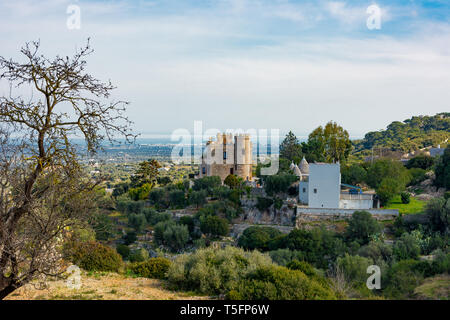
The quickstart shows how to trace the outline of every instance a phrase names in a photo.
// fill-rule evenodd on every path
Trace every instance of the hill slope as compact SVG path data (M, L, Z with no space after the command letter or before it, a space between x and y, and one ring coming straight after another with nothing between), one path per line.
M354 141L354 152L357 153L371 150L373 148L381 148L393 151L409 152L430 146L435 146L444 142L450 138L450 113L440 113L433 116L415 116L402 122L396 120L387 126L386 130L368 132L362 140Z

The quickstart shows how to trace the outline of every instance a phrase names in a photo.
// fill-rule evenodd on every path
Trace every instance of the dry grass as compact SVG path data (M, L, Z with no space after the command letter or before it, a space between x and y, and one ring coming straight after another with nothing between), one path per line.
M88 275L85 271L82 275L82 287L79 289L71 289L67 287L65 280L49 281L46 289L36 289L31 283L15 291L5 299L9 300L77 300L182 300L201 300L208 299L208 297L194 296L185 292L176 292L168 290L164 286L164 282L160 280L143 278L132 278L113 273Z
M450 275L446 274L442 274L444 275L439 275L431 278L427 278L423 284L415 289L414 293L418 299L422 299L445 300L450 300Z

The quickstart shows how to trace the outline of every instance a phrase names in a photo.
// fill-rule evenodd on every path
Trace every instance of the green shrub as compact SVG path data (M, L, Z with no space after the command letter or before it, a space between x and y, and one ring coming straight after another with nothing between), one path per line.
M270 175L264 178L264 188L268 195L272 196L273 195L279 193L286 193L288 189L294 182L298 180L298 177L294 175L290 174L279 174L275 175Z
M407 192L402 192L400 196L401 196L401 200L403 204L406 204L410 203L410 199L411 195Z
M168 272L168 280L171 287L178 289L193 290L205 294L221 294L237 288L238 283L242 279L250 272L254 271L259 267L271 265L272 263L270 257L257 251L247 252L239 248L229 246L222 249L206 248L198 250L191 254L187 254L179 255L171 265Z
M386 279L387 284L383 292L387 297L397 299L405 299L412 298L414 293L414 289L422 283L423 277L421 272L417 271L417 267L420 261L414 260L403 260L394 264L388 271Z
M393 198L400 192L404 189L405 186L400 183L402 182L400 182L394 178L384 178L376 189L376 193L380 200L381 204L381 205L385 206Z
M146 219L148 223L149 224L153 226L160 222L170 220L171 218L171 214L167 212L158 212L154 209L150 208L146 208L143 212L144 212Z
M370 243L362 247L358 251L358 255L364 257L369 258L373 260L375 264L379 265L383 262L390 263L392 260L393 253L392 246L381 241L371 241Z
M129 256L129 260L132 262L140 262L144 261L149 258L149 253L146 249L142 248L137 250L132 251L130 255Z
M215 237L218 236L225 236L228 234L229 230L228 221L225 219L221 218L217 216L207 216L207 217L201 220L200 228L203 233L208 234Z
M260 250L268 250L268 242L278 236L283 235L280 231L272 227L267 227L253 226L244 230L243 234L239 237L238 241L238 245L243 248L249 250L259 249Z
M148 278L165 279L171 263L169 259L157 257L159 258L151 258L145 261L141 262L134 263L129 266L129 269L135 274L139 276Z
M289 263L294 260L301 260L303 256L301 252L302 251L297 251L286 249L276 249L278 250L273 250L269 252L270 257L272 258L273 262L281 266L285 266Z
M236 288L228 293L227 297L232 299L255 300L324 300L336 299L335 294L329 289L323 287L316 281L307 277L303 272L296 270L292 270L280 266L273 265L261 267L250 273L242 280L238 284Z
M137 239L137 235L135 231L128 231L123 237L126 246L127 245L134 243Z
M434 198L429 201L426 205L425 211L429 218L432 229L443 233L448 232L450 225L450 199L440 198Z
M118 246L117 244L116 250L122 257L122 259L127 260L129 256L131 251L129 247L127 245L119 244Z
M416 259L420 255L421 251L419 240L410 233L404 233L394 244L393 249L393 253L397 260Z
M346 230L346 235L348 239L356 241L360 244L367 244L369 241L371 236L379 232L380 232L381 228L378 222L372 216L369 212L365 211L355 211L352 216L349 220L348 226Z
M430 156L426 155L419 155L413 158L412 158L406 163L405 167L409 169L414 168L419 168L423 170L430 169L434 164L434 158Z
M209 176L201 178L194 180L193 190L197 191L201 190L205 190L209 193L207 194L212 194L213 189L214 189L221 186L222 182L219 176Z
M174 190L169 192L169 201L171 206L174 207L182 207L185 205L186 201L185 192L181 190Z
M409 170L409 171L412 177L411 181L410 181L409 185L417 185L425 180L426 180L426 170L418 168L413 168Z
M96 242L91 241L87 242L72 243L68 251L68 258L76 265L88 271L110 271L117 272L122 265L122 258L114 249Z
M313 276L317 275L316 271L315 271L313 266L305 261L293 260L286 265L287 268L293 270L298 270L302 272L306 275L309 276Z
M289 234L285 236L283 235L275 238L268 243L269 250L273 250L286 248L297 252L296 255L298 260L303 260L308 262L319 268L326 268L331 261L334 260L341 250L341 241L337 238L336 233L325 229L324 227L320 227L311 230L297 229L292 230Z
M337 266L343 273L347 282L357 287L361 285L361 284L365 284L368 277L367 271L367 267L373 264L372 260L368 258L361 257L357 255L353 256L348 254L344 254L346 255L337 259Z
M158 223L154 228L154 239L157 244L164 245L171 249L173 252L179 251L184 248L187 243L189 239L189 231L187 225L177 225L173 220L169 220Z

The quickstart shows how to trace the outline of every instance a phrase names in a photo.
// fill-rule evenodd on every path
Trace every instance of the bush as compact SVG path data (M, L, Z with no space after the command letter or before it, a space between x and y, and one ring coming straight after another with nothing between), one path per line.
M131 251L129 247L127 245L119 244L118 246L117 244L116 250L122 257L122 259L127 260L129 256Z
M222 249L218 249L210 248L200 249L189 255L185 254L179 255L171 265L168 272L168 280L170 285L175 289L193 290L203 294L210 294L212 295L224 293L237 288L238 283L242 279L249 273L255 270L259 267L271 265L272 263L270 257L256 251L246 252L242 249L229 246Z
M172 220L167 220L169 221L164 221L157 224L154 229L154 238L156 243L164 245L171 249L173 251L179 251L185 247L189 239L189 231L187 225L178 225Z
M142 248L137 250L132 251L129 257L130 262L140 262L144 261L149 258L149 253L146 249Z
M189 233L187 225L171 225L164 231L163 236L165 245L169 247L171 250L176 252L184 249L189 239Z
M149 193L149 200L154 204L161 204L165 199L166 193L164 189L165 188L153 188Z
M420 272L416 270L416 269L420 261L412 260L403 260L396 263L388 270L387 277L387 286L382 292L390 298L399 299L405 299L412 298L414 293L414 289L419 286L423 279L423 277Z
M203 233L208 234L212 236L226 236L229 232L228 220L221 218L217 216L207 216L207 217L201 220L200 228Z
M147 225L147 221L145 215L143 214L130 214L128 217L128 225L133 228L136 232L142 232L146 226Z
M194 181L193 189L194 191L205 190L207 191L209 195L212 194L213 189L214 189L221 186L222 182L219 176L207 176L202 178L196 179Z
M444 154L438 159L435 170L435 179L434 184L438 187L443 187L447 189L448 191L450 188L450 145L448 145L444 151Z
M159 257L157 258L151 258L145 261L136 263L130 265L129 268L133 273L139 276L148 278L165 279L171 263L170 260L163 258Z
M136 232L132 231L128 231L123 237L126 246L127 245L134 243L137 239L137 237Z
M142 186L134 188L129 189L128 193L131 199L136 201L141 200L145 200L148 198L152 185L148 183L146 183L142 185Z
M146 208L143 212L145 215L146 221L147 221L149 225L155 225L160 222L170 220L171 218L171 214L167 212L158 212L154 209L150 208Z
M280 266L272 265L259 268L249 274L242 280L238 283L237 288L228 292L227 297L231 299L256 300L325 300L336 299L336 297L330 289L325 288L316 281L308 278L303 272L296 270L292 270Z
M314 265L319 268L326 268L331 260L332 260L338 255L339 249L338 245L339 243L334 232L326 230L325 228L315 228L311 230L297 229L292 230L287 236L283 235L275 238L268 243L269 250L273 250L286 248L291 250L296 251L296 259L306 261Z
M285 266L289 263L294 260L301 260L303 256L301 252L299 251L295 251L287 249L278 249L269 252L270 258L271 256L273 262L281 266Z
M183 207L185 204L186 203L185 192L181 190L174 190L169 192L169 197L170 205L173 207Z
M189 198L189 203L193 205L196 205L197 208L203 206L207 201L206 199L207 195L207 191L205 190L201 190L197 191L194 191L190 193Z
M410 182L409 185L416 185L421 183L422 181L426 180L426 170L418 168L413 168L409 170L409 171L412 177Z
M355 241L362 245L368 243L371 236L379 232L380 232L381 228L378 222L372 216L369 212L365 211L355 211L352 216L349 220L348 226L346 230L346 237L351 240Z
M365 284L368 277L367 271L367 267L373 264L373 262L371 259L362 257L357 255L353 256L351 255L345 254L345 256L337 259L337 266L343 273L347 282L357 287Z
M430 156L424 155L419 155L411 159L406 163L405 167L409 169L414 168L419 168L423 170L430 169L434 164L434 158Z
M367 173L363 166L359 164L353 164L350 166L342 166L341 169L342 179L342 183L344 183L352 185L360 184L366 181Z
M416 259L420 255L421 251L420 245L418 239L413 236L412 234L408 233L403 233L399 240L394 243L393 249L393 253L397 260Z
M273 203L273 199L272 198L258 197L257 196L257 201L256 208L257 206L258 210L263 211L267 210Z
M110 271L117 272L122 265L122 257L113 249L93 241L84 242L72 243L67 251L68 255L68 259L78 266L88 271Z
M144 201L135 201L126 200L122 201L118 201L116 206L118 211L127 215L131 213L141 213L144 207Z
M383 180L388 179L391 181L396 181L397 184L398 182L398 186L401 190L403 188L410 182L411 178L410 174L403 164L397 161L389 159L381 159L377 160L368 168L366 181L369 186L378 190Z
M238 245L243 248L249 250L259 249L260 250L268 250L268 242L273 239L283 234L278 230L272 227L263 227L253 226L244 230L243 234L239 237L238 241Z
M407 204L410 203L410 199L411 195L407 192L402 192L401 195L401 200L403 204Z
M442 233L446 232L449 228L450 224L450 199L440 198L434 198L429 201L426 205L425 211L429 218L430 222L431 228Z
M239 187L243 183L243 179L233 174L230 174L225 178L224 183L225 185L229 186L230 189L234 189Z
M380 200L381 204L381 205L385 206L393 197L403 190L404 190L405 186L403 185L397 180L393 178L386 178L381 181L381 182L377 188L376 193Z
M393 254L392 245L386 244L382 241L371 241L369 244L362 247L358 250L358 255L364 257L369 258L373 260L375 264L380 266L384 262L389 264L392 260Z
M268 195L272 196L273 195L279 193L287 193L288 189L294 182L298 180L298 177L294 175L290 174L281 174L277 175L273 175L267 176L264 180L264 188Z

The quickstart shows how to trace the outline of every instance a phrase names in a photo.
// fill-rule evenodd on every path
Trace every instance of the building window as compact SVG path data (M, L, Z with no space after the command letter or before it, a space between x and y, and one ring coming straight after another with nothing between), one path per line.
M317 190L318 189L314 188L314 193L317 194Z
M303 193L306 193L306 188L303 188Z
M234 174L234 169L232 168L230 168L230 174Z
M206 174L206 167L202 167L202 174Z
M223 159L226 160L227 158L227 154L225 150L223 153Z

